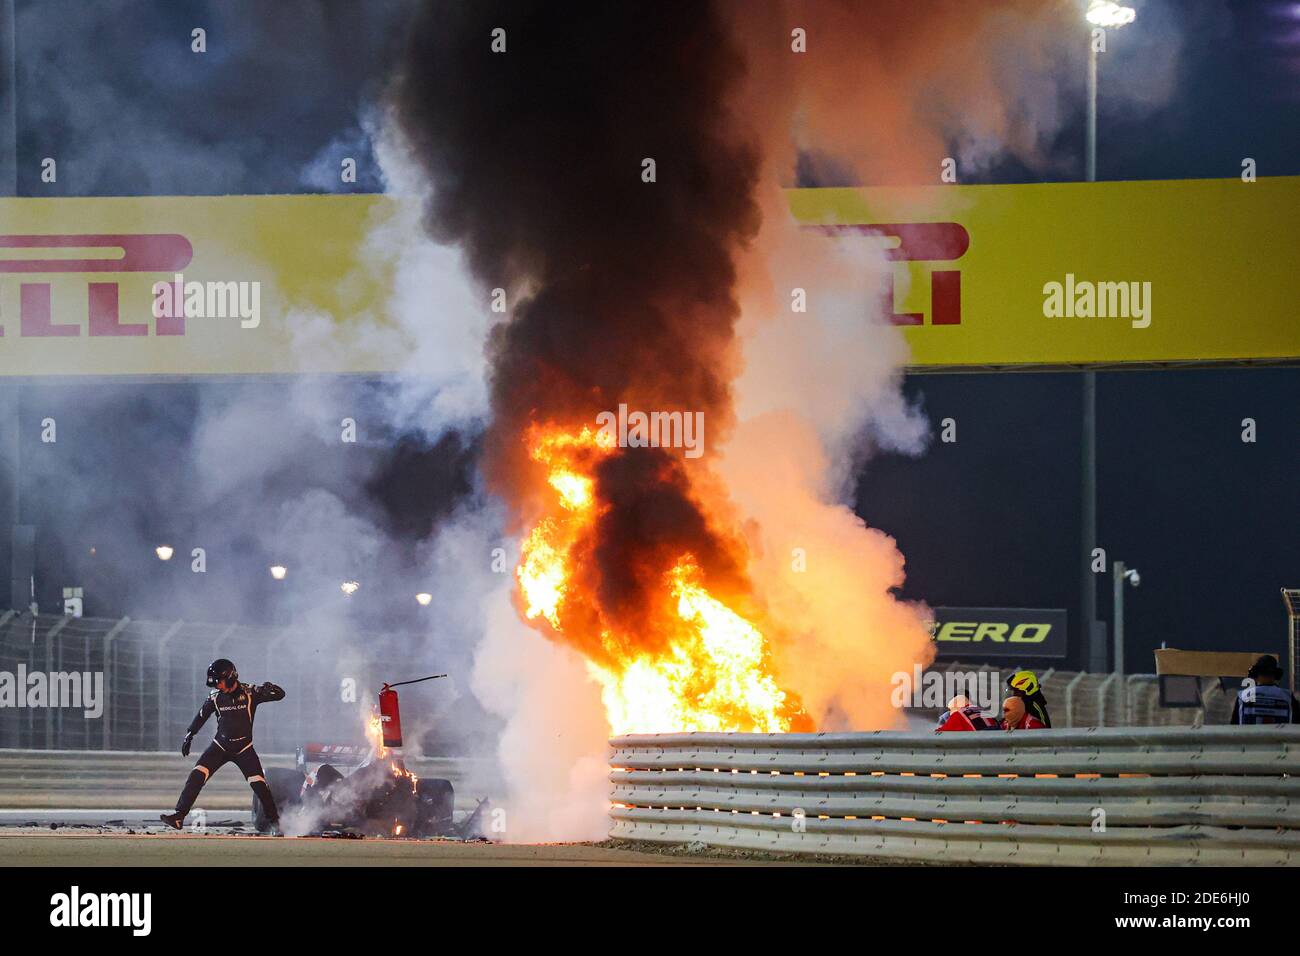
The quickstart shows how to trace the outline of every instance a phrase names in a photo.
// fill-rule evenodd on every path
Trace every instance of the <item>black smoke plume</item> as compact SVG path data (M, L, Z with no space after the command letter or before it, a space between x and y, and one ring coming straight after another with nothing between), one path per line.
M493 417L484 463L492 486L520 509L537 477L524 440L531 423L579 428L624 401L633 409L703 411L712 436L729 423L734 323L737 319L735 255L758 229L759 215L753 196L759 169L759 151L729 110L744 64L717 9L699 2L557 4L513 1L428 3L414 19L392 99L401 130L433 186L426 222L433 237L460 245L484 287L508 289L510 309L489 340ZM693 551L709 576L735 574L725 546L693 500L681 456L625 448L597 474L597 497L609 508L587 543L605 613L629 621L682 551ZM654 160L654 182L644 181L645 160Z

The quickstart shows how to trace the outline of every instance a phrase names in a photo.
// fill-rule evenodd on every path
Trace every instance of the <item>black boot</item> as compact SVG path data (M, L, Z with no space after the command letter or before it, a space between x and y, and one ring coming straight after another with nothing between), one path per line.
M250 783L250 787L262 806L264 822L262 826L258 827L258 831L272 835L280 835L279 829L278 810L272 793L264 780L255 780Z
M161 815L162 821L174 829L179 830L183 828L183 821L192 807L207 780L207 775L197 767L191 770L176 806L176 810L172 813Z

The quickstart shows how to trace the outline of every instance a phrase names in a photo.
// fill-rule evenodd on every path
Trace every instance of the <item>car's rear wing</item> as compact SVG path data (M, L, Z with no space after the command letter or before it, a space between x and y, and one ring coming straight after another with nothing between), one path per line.
M364 763L371 756L372 748L368 745L348 745L309 743L298 748L295 755L297 769L305 772L308 765L325 763L354 766Z

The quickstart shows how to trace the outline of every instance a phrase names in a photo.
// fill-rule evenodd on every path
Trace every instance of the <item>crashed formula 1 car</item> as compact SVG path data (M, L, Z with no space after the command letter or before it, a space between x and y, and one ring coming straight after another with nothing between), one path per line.
M307 834L338 834L418 838L447 837L466 839L476 835L485 799L458 824L454 819L455 788L447 779L419 778L406 768L402 753L399 701L393 687L385 683L379 695L379 712L372 720L373 742L367 746L308 744L298 749L295 769L269 768L265 775L287 833ZM269 824L258 799L253 800L254 824L260 832Z

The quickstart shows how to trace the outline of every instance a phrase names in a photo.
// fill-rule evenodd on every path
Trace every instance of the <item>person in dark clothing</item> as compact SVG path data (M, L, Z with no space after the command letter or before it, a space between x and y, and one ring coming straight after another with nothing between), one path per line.
M1248 679L1237 695L1229 722L1234 725L1280 724L1300 723L1300 704L1294 694L1276 684L1284 673L1275 656L1262 654L1248 670Z
M208 667L206 685L215 689L203 704L189 726L181 747L182 756L188 756L194 736L214 713L218 719L213 740L190 773L173 813L161 815L162 822L175 829L181 829L185 818L210 776L225 763L232 762L240 769L264 808L272 833L277 831L278 813L273 796L266 782L260 760L253 746L252 731L255 713L259 704L281 700L286 696L283 688L269 682L256 686L240 683L235 665L227 659L218 659Z
M1025 669L1014 673L1007 678L1006 686L1010 695L1018 697L1024 701L1026 712L1046 729L1052 727L1045 697L1034 673Z

